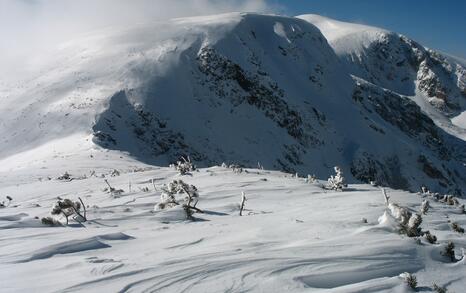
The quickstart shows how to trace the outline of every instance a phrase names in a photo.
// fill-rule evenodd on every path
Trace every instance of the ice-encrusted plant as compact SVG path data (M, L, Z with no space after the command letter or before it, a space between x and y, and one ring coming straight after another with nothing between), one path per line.
M406 284L412 289L415 290L417 287L417 279L415 275L410 273L404 273L404 277L403 275Z
M451 222L451 227L453 231L463 234L464 234L465 231L464 228L461 227L458 223L454 222L452 224Z
M10 206L12 200L13 200L10 196L6 196L6 198L7 202L4 201L0 202L0 208L4 208Z
M189 174L196 169L189 156L186 158L182 156L180 161L178 161L173 165L175 169L179 172L180 175L185 175Z
M334 190L338 190L342 191L347 185L345 182L345 177L344 179L343 173L340 167L339 166L335 166L334 168L336 175L331 175L330 178L328 178L327 188L330 189Z
M162 192L160 198L160 202L155 206L155 210L161 210L174 207L180 205L182 206L186 213L187 219L193 220L192 214L195 212L203 213L203 211L196 207L199 199L199 195L196 186L192 185L186 183L181 180L175 180L165 185L161 188Z
M452 261L450 262L456 262L455 250L455 246L453 242L449 241L445 246L443 252L442 250L441 254L447 257Z
M427 214L428 209L429 211L430 205L430 204L428 200L423 200L423 201L421 205L420 211L423 215Z
M430 231L426 231L425 233L424 231L424 238L431 244L435 244L437 241L437 237L433 234L430 233Z
M45 217L41 219L41 222L46 225L52 225L52 226L62 223L59 219L60 216L64 217L66 221L66 225L70 224L69 223L69 218L71 217L75 220L80 223L87 221L86 213L86 209L84 204L81 198L79 198L79 201L73 201L69 199L59 199L53 206L51 212L50 211L51 216ZM81 208L84 211L81 214Z

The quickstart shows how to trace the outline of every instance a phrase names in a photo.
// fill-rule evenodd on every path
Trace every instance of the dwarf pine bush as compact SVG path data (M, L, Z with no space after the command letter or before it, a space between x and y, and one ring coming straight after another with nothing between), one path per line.
M430 204L428 200L423 200L422 204L421 205L420 212L425 215L429 209L430 208Z
M410 273L405 273L404 277L405 281L405 282L411 289L415 290L417 287L417 280L416 276Z
M464 228L461 227L458 223L454 222L452 224L451 222L451 227L453 231L463 234L465 232Z
M180 175L185 175L190 174L190 172L195 170L196 169L192 162L191 161L189 156L188 155L187 159L182 156L181 159L183 160L177 161L174 165L175 169L179 172Z
M431 231L428 231L424 232L424 238L431 244L435 244L437 241L437 237L434 235L429 232Z
M447 291L446 287L442 287L438 286L435 282L433 285L433 290L437 293L446 293Z
M347 185L345 182L345 177L344 179L343 173L340 167L336 166L334 168L336 174L335 176L331 175L329 179L328 177L328 181L327 188L334 190L338 190L342 191Z
M192 215L194 212L198 212L202 213L203 211L196 207L198 202L199 196L197 188L193 185L188 184L180 180L175 180L170 183L161 187L162 191L159 203L155 207L156 210L161 210L172 207L176 206L181 205L185 211L188 219L192 219Z
M421 235L421 230L420 226L422 222L422 218L421 215L417 214L415 214L410 217L407 225L405 228L406 235L409 237L416 237Z
M455 246L453 242L450 241L445 245L444 249L441 254L447 257L452 261L450 262L456 262L455 251Z
M55 226L59 223L58 217L63 216L66 220L66 226L69 222L69 217L74 217L72 218L81 223L87 221L86 215L86 211L85 206L81 198L79 200L74 202L69 199L59 199L53 206L51 212L51 216L42 218L42 222L43 224ZM84 213L81 213L81 209L83 209Z
M12 200L13 200L10 196L6 196L6 198L7 202L4 201L0 202L0 208L4 208L10 206Z

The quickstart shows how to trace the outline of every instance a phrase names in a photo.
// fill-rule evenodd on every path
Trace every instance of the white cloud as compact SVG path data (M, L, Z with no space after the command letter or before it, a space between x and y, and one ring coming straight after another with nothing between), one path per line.
M61 43L77 37L86 32L109 26L120 25L128 25L134 23L188 16L203 15L235 11L262 12L272 12L273 8L264 0L0 0L0 57L0 77L4 75L21 74L43 53L56 47Z

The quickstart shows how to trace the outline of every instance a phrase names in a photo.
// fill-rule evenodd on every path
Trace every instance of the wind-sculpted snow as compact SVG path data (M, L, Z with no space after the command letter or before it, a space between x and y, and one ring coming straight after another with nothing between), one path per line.
M456 243L458 259L466 243L463 235L450 230L448 220L466 225L465 215L457 212L457 207L432 201L430 210L423 218L422 228L438 236L438 244L430 244L423 240L421 244L401 234L397 223L380 222L379 218L387 210L380 189L369 185L351 185L344 191L332 191L321 189L325 182L319 180L311 184L290 174L266 170L246 169L242 174L234 173L230 168L214 167L193 172L192 176L180 176L174 170L166 168L147 169L144 165L126 165L117 177L112 170L101 167L94 169L96 175L66 182L46 177L56 177L58 169L27 169L13 174L1 173L0 194L11 194L14 199L13 207L0 209L0 222L21 222L27 214L38 223L37 227L18 227L14 229L0 229L0 280L3 292L144 292L284 292L324 291L341 292L402 292L407 288L400 273L409 272L417 276L420 288L430 287L433 282L459 293L465 284L463 263L453 264L441 254L444 244L450 239ZM194 213L195 221L188 221L182 209L152 211L160 196L160 186L179 178L198 187L200 197L198 205L205 213ZM36 217L46 216L57 195L64 196L64 192L70 197L83 197L87 206L87 223L65 227L50 227L42 225ZM391 200L414 211L419 209L422 197L416 194L386 189ZM116 197L103 190L105 186L103 174L113 186L124 189L124 193ZM69 171L74 178L87 170L86 162L77 160ZM247 199L242 217L238 215L241 192L245 192ZM97 164L105 165L104 157L96 153ZM39 173L45 180L30 180Z

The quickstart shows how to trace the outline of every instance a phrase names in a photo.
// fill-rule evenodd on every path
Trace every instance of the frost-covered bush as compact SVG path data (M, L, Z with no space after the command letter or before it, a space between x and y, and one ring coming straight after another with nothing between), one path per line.
M312 183L316 182L317 179L316 175L313 174L313 175L308 174L306 179L306 183Z
M345 177L344 179L343 174L341 168L337 166L335 166L334 169L336 174L335 176L331 175L329 179L328 177L328 181L327 188L334 190L343 190L347 185L345 182Z
M188 184L180 180L175 180L170 183L162 187L162 191L159 203L155 206L155 210L161 210L174 207L175 206L182 205L186 213L188 219L192 219L193 212L198 212L202 213L202 210L198 209L196 206L198 202L199 196L197 188L193 185Z
M423 200L422 204L421 205L420 212L425 215L429 209L430 208L430 204L428 200Z
M406 227L404 227L406 234L409 237L415 237L420 236L422 231L421 230L420 226L422 223L422 219L421 215L417 214L415 214L411 216Z
M431 244L435 244L437 241L437 237L434 235L429 232L431 231L428 231L424 232L424 238Z
M415 290L417 287L417 280L416 276L410 273L404 273L404 277L403 275L406 284L412 289Z
M407 226L410 218L411 218L412 214L407 208L399 206L398 204L394 203L388 203L388 208L395 219L403 226Z
M243 168L240 166L236 164L233 164L229 165L229 168L232 169L235 174L239 174L243 173Z
M441 287L434 283L433 286L433 290L437 293L447 293L447 291L446 287Z
M178 161L174 164L175 169L181 174L179 175L185 175L189 174L196 169L192 162L191 161L189 155L187 158L181 157L182 160Z
M454 196L450 195L444 195L442 199L439 200L442 202L443 202L448 205L459 205L459 201Z
M4 208L10 206L12 199L10 196L6 196L6 198L7 202L4 201L0 202L0 208Z
M71 175L67 172L65 172L65 173L61 175L58 178L57 176L57 180L67 181L71 181L72 179Z
M453 231L463 234L465 230L458 224L458 223L455 222L451 223L451 227Z
M389 203L388 208L393 217L398 221L400 228L400 232L407 235L409 237L417 237L422 235L422 231L420 227L422 223L422 216L419 214L414 214L405 207L402 207L395 203Z
M451 262L456 262L455 251L455 246L453 242L450 241L445 245L444 250L440 253L443 255L449 258L450 258Z
M51 216L45 217L41 220L43 224L50 225L56 225L60 223L59 219L60 215L66 219L66 226L69 222L69 217L71 217L77 221L81 223L87 221L86 214L86 210L83 202L80 197L79 200L74 202L69 199L59 199L53 206L51 212ZM84 212L82 215L81 210L82 208Z
M114 169L110 172L110 176L113 177L120 176L120 171L116 170L118 169Z

